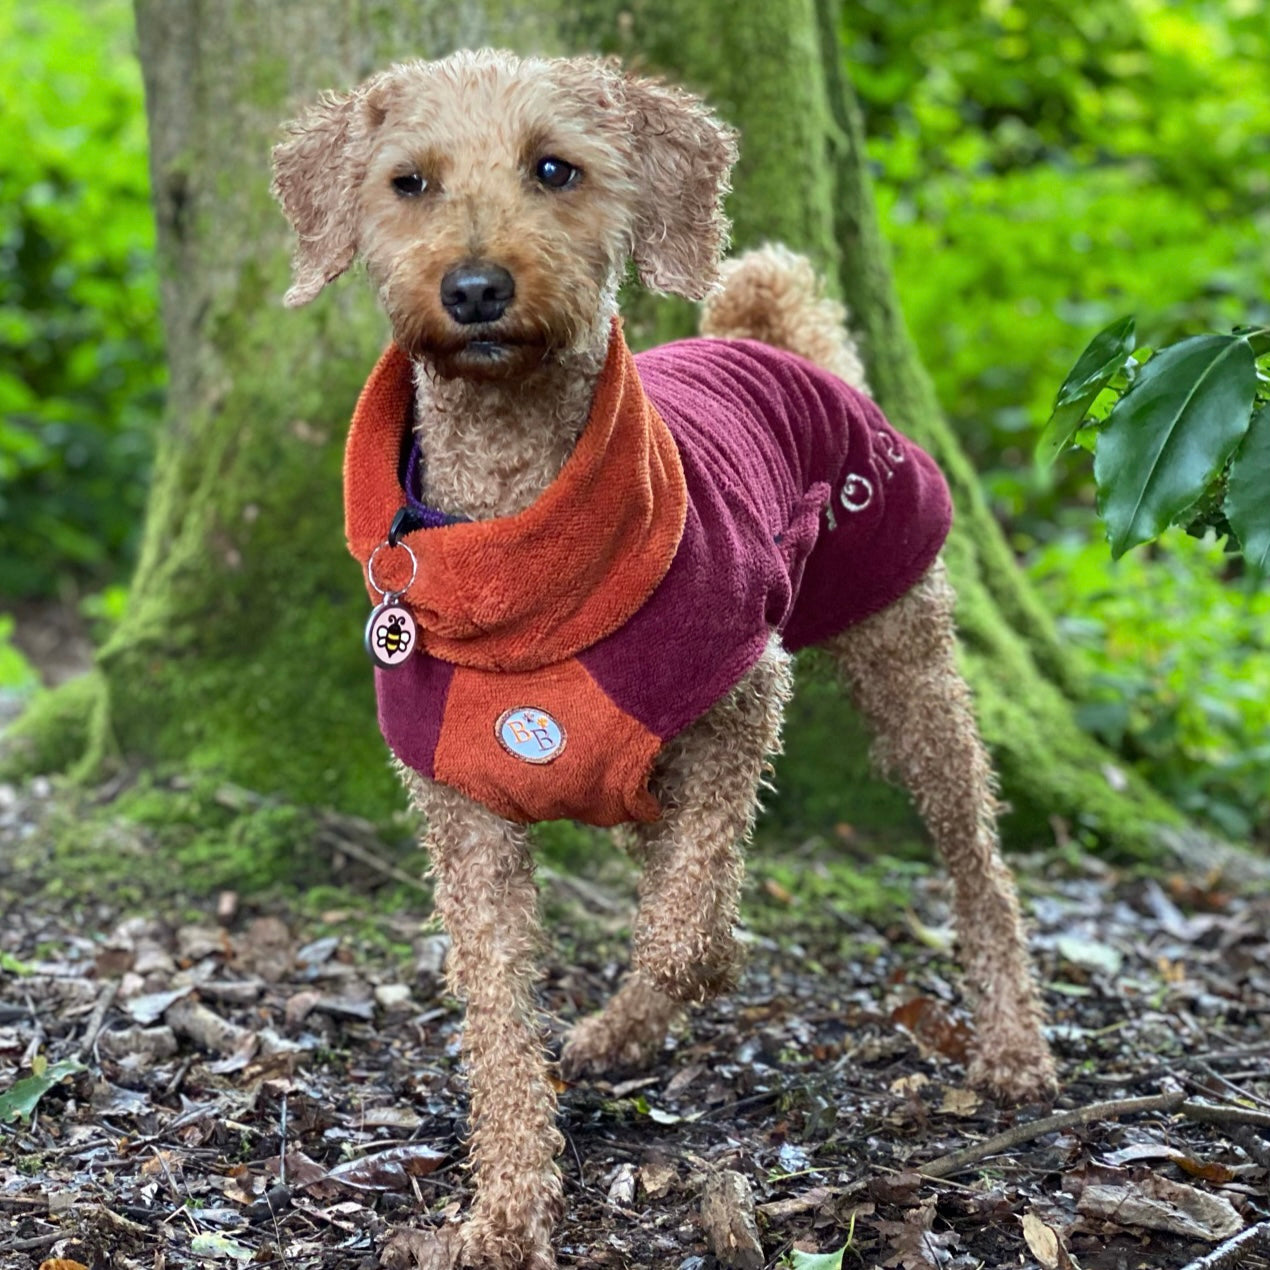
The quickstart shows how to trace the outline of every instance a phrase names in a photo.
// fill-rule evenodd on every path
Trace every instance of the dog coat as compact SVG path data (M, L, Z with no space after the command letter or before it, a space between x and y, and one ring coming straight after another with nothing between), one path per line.
M377 585L400 591L418 622L418 645L399 667L375 670L380 728L396 757L429 778L451 785L514 822L570 818L601 826L658 819L661 810L647 783L659 748L722 698L759 659L774 628L791 651L822 641L885 607L906 592L932 563L951 526L951 505L945 480L927 454L893 429L872 400L795 354L749 340L687 339L632 356L616 322L586 427L557 478L532 505L514 516L416 529L401 536L418 560L414 582L407 552L385 546L374 561ZM365 566L403 504L415 404L409 357L394 344L381 357L357 404L345 456L346 531L351 552Z

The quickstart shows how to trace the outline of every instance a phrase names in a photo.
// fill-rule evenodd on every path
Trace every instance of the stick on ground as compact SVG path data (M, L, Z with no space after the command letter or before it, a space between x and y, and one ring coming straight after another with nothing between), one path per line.
M1107 1101L1058 1113L1039 1120L1020 1125L986 1140L936 1159L918 1170L920 1176L937 1179L953 1175L988 1157L1049 1133L1076 1126L1120 1118L1126 1115L1158 1111L1169 1112L1179 1110L1185 1101L1185 1093L1178 1091L1154 1096Z
M1270 1223L1261 1223L1243 1231L1225 1242L1211 1252L1185 1266L1182 1270L1232 1270L1246 1258L1257 1253L1270 1252Z

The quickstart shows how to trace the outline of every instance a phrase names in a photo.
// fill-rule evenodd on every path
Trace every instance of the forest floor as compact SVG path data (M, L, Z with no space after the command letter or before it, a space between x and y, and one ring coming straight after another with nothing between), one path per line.
M678 1269L838 1265L800 1255L841 1251L841 1266L947 1270L1006 1267L1183 1268L1270 1217L1270 892L1211 877L1129 876L1082 856L1018 860L1063 1088L1054 1106L1004 1107L966 1087L963 1066L970 1029L951 956L944 883L926 870L896 866L865 910L836 898L833 856L823 845L756 852L745 905L750 965L736 994L695 1012L647 1073L560 1086L567 1216L558 1240L561 1267ZM229 892L156 915L107 893L69 898L12 869L10 845L33 831L45 789L0 791L0 1267L6 1270L212 1266L371 1267L391 1227L452 1220L469 1198L459 1046L462 1013L441 982L446 939L427 924L427 894L387 910L369 897L319 911L301 900L261 902ZM611 860L586 877L546 873L543 900L553 940L541 992L553 1046L572 1020L599 1007L621 972L632 876ZM1221 1265L1270 1267L1270 1241L1255 1236ZM739 1236L732 1257L720 1259L719 1196ZM974 1159L931 1169L933 1162L969 1146ZM868 855L844 830L840 856ZM1052 1112L1072 1111L1067 1125L1044 1125Z

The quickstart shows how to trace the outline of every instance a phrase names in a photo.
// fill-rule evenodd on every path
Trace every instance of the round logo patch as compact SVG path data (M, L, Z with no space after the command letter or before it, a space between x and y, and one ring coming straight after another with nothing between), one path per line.
M549 763L558 757L565 749L566 737L564 729L550 714L538 707L524 706L504 711L495 725L495 732L502 746L512 755L527 762L538 764Z
M416 642L417 630L414 618L409 609L401 603L390 601L379 605L372 612L367 623L365 635L365 645L367 653L376 664L386 669L395 668L405 661L414 648Z

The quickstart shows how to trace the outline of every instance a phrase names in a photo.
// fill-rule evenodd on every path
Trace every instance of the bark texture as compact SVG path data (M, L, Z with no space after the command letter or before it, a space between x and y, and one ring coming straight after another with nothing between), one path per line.
M85 742L88 767L115 756L215 770L246 785L295 800L380 812L393 801L360 634L366 608L358 574L343 551L338 462L350 407L387 331L356 276L299 313L280 310L288 253L284 222L268 195L268 150L280 123L324 87L348 86L382 63L488 42L548 53L587 49L619 53L634 69L662 74L702 91L744 136L731 207L738 247L776 238L812 256L850 306L865 346L870 379L888 415L936 454L949 474L959 515L947 558L961 598L958 614L983 727L1016 810L1012 838L1048 837L1053 814L1131 849L1149 842L1152 824L1177 819L1161 799L1133 779L1117 792L1103 774L1108 756L1075 727L1070 698L1079 690L1053 626L1012 559L905 330L873 204L858 110L839 61L837 0L775 0L739 11L730 0L601 0L392 5L375 0L317 0L290 6L270 0L135 0L146 81L172 389L142 550L125 622L101 655L98 677L69 703L54 696L20 730L29 766L48 767ZM862 732L815 683L795 705L785 804L812 799L817 818L863 824L905 816L900 799L856 801L864 771ZM696 322L689 306L631 296L629 327L637 344L688 332ZM52 720L68 742L54 744Z

